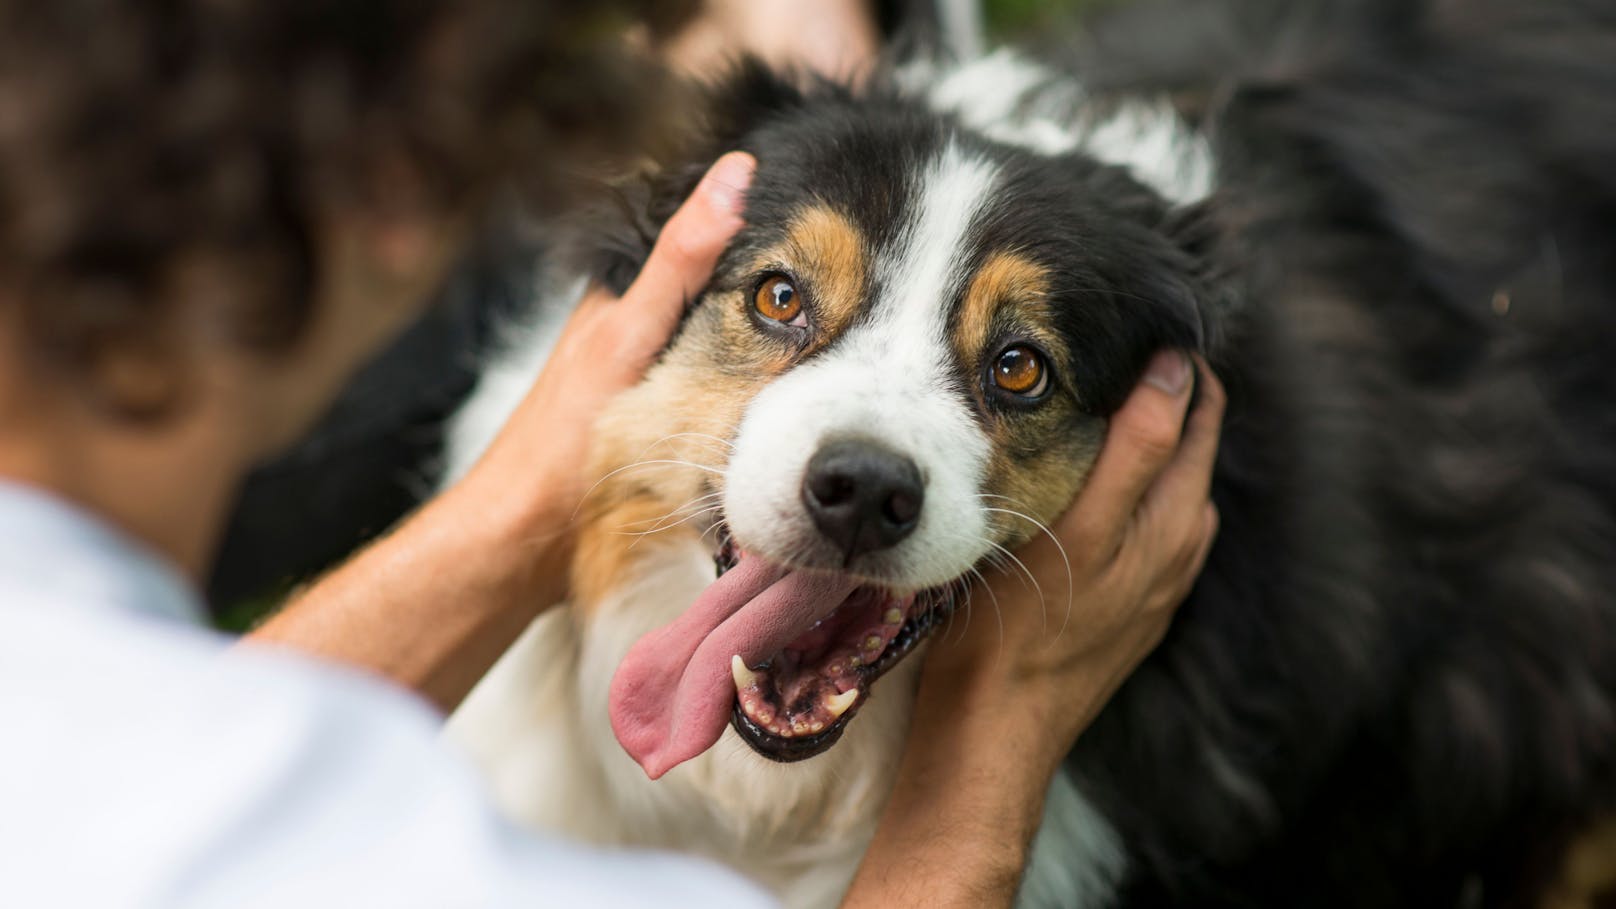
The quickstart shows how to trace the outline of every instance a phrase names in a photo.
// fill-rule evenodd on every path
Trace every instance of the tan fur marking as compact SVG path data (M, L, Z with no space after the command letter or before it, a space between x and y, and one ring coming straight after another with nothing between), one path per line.
M1050 282L1046 269L1021 254L1010 252L995 252L989 256L972 277L964 296L954 328L953 342L962 362L974 362L989 341L1001 308L1012 307L1025 317L1035 320L1042 316L1043 304Z
M728 461L729 445L747 405L765 378L726 372L717 362L736 355L717 338L715 327L707 318L698 321L665 360L652 369L644 383L619 397L598 421L590 475L603 478L585 501L576 520L580 532L571 568L572 608L586 614L629 576L638 560L654 556L660 546L703 532L708 524L698 518L685 520L715 501L702 497L723 488L721 472Z
M812 206L802 211L791 223L779 252L780 263L790 268L805 285L813 304L813 316L820 337L833 337L845 329L863 305L868 267L868 253L862 233L846 216L826 206Z
M577 546L571 566L572 603L575 609L585 611L604 600L606 595L631 575L634 556L652 553L665 541L657 539L659 525L670 525L683 515L669 515L673 505L656 496L644 495L599 511L580 529Z
M991 494L1004 498L986 502L989 507L1016 511L1048 526L1065 510L1086 480L1103 440L1102 423L1096 419L1093 433L1086 431L1068 444L1054 446L1027 460L1014 460L998 447L990 464L988 489ZM1029 521L1014 515L994 513L994 525L1001 530L1006 545L1011 548L1041 533Z
M1033 412L998 415L988 426L993 445L985 492L1001 498L989 500L987 506L1005 510L993 513L993 523L1000 542L1011 547L1039 533L1031 521L1003 512L1014 511L1045 524L1056 518L1079 489L1097 452L1104 425L1098 421L1073 433L1073 402L1057 396ZM1052 282L1046 268L1017 252L1001 251L990 254L969 281L950 338L962 363L983 365L999 351L989 348L1007 323L1028 331L1059 357L1058 336L1048 326L1047 292ZM1018 450L1038 454L1017 457Z

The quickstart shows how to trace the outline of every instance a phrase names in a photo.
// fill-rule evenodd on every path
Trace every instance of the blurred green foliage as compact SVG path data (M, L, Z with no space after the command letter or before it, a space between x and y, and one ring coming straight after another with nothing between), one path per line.
M983 0L983 8L987 27L992 34L1001 38L1036 32L1064 19L1068 19L1074 14L1115 0Z
M291 584L284 588L231 603L216 609L212 619L216 629L234 634L244 634L250 631L282 606L292 593Z

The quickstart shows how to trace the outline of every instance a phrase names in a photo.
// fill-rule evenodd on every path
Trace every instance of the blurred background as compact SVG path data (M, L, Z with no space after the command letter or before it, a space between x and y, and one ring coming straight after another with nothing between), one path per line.
M427 315L359 374L320 425L292 450L257 471L244 489L207 591L217 626L243 631L279 604L287 592L385 530L430 494L439 479L444 423L475 385L477 363L489 350L501 322L531 302L541 248L518 236L487 236L456 271ZM1124 0L813 0L750 0L702 0L684 40L670 43L672 65L697 74L720 67L734 45L748 47L771 61L796 52L810 68L828 57L856 58L897 39L936 41L951 17L978 15L988 44L1034 42L1077 16ZM799 40L799 29L775 26L787 1L790 16L808 14L817 28L812 42Z

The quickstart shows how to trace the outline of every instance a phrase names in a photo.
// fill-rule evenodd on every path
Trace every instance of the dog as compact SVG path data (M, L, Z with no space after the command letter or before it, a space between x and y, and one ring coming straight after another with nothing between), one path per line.
M1087 31L1080 51L1054 66L1002 51L958 64L911 59L857 89L782 76L752 61L715 89L695 140L577 226L580 271L621 290L643 263L658 230L719 152L739 147L759 159L743 228L647 379L602 413L567 605L536 621L450 721L448 733L483 765L501 802L523 821L602 843L682 849L734 866L797 907L835 905L859 863L898 762L926 635L992 633L991 604L964 602L973 571L1043 531L1081 489L1114 413L1156 350L1200 351L1225 381L1231 402L1214 487L1222 534L1166 639L1084 734L1052 787L1019 901L1036 906L1530 906L1548 897L1573 840L1616 812L1616 375L1607 367L1616 321L1616 16L1599 2L1435 0L1242 3L1138 3ZM516 332L453 428L451 473L473 460L541 366L552 321Z

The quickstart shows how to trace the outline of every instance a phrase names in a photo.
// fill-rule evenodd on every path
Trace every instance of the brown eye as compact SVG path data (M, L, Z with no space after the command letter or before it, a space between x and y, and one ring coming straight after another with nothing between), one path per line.
M992 379L997 387L1011 393L1025 397L1038 397L1046 390L1048 382L1046 366L1042 355L1028 346L1019 345L1008 348L1000 354L992 369Z
M774 276L763 282L755 292L754 307L759 314L769 319L788 324L799 324L799 318L802 314L802 306L799 294L790 280L782 276ZM803 320L800 324L807 324Z

